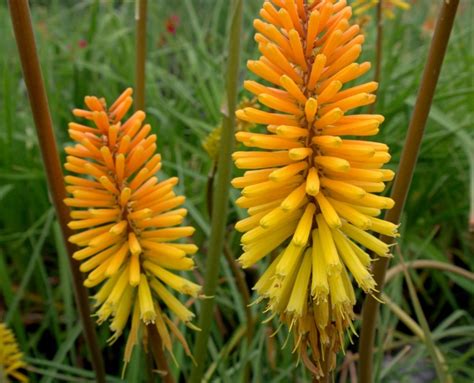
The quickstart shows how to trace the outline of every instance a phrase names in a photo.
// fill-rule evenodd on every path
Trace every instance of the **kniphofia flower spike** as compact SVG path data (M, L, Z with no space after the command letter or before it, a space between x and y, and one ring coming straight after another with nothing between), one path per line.
M179 182L176 177L161 181L155 175L161 167L161 156L156 153L156 135L150 134L151 128L149 124L142 125L145 118L144 111L138 111L125 121L121 121L132 105L131 88L123 92L108 109L105 100L87 96L84 100L88 110L74 109L74 115L91 121L92 127L73 122L69 124L69 136L78 143L65 149L68 155L65 168L78 176L66 176L67 190L72 196L64 201L68 206L72 207L70 227L81 232L70 237L69 241L83 248L72 256L81 263L81 271L88 274L84 284L90 288L102 284L94 297L97 311L98 324L110 319L110 327L113 332L110 342L114 342L123 332L131 317L131 326L124 358L125 362L129 361L133 346L137 343L138 334L146 330L144 325L155 324L166 349L172 351L170 332L181 342L189 355L189 350L184 338L173 321L163 312L166 307L191 328L197 328L190 322L195 315L169 291L168 287L179 293L197 297L200 291L200 286L176 274L177 270L192 270L194 262L190 255L196 254L197 248L194 244L174 242L193 234L195 228L188 226L174 227L182 223L187 213L186 209L180 207L186 198L174 194L173 187Z
M333 1L273 0L264 2L260 14L262 18L254 20L255 36L262 57L247 62L248 69L264 81L245 81L244 87L256 96L265 109L245 108L236 112L238 118L266 126L266 132L236 132L237 141L254 150L235 152L233 156L237 168L247 170L244 175L233 180L234 187L243 189L236 205L248 209L249 217L236 223L236 229L244 233L242 237L243 253L238 260L245 269L276 250L276 256L254 287L262 299L268 299L268 311L288 325L294 336L294 348L316 376L322 376L321 361L326 354L333 369L336 352L342 348L344 333L351 325L354 315L355 294L350 277L366 292L371 294L376 288L370 269L371 258L367 251L372 251L379 256L389 256L389 247L374 236L380 233L396 237L397 226L378 218L382 209L390 209L394 203L391 199L374 194L384 190L386 181L391 181L395 173L381 167L390 160L387 145L352 137L376 135L384 119L382 115L354 114L353 110L374 102L377 83L369 82L356 85L350 83L368 71L371 65L367 62L356 64L364 39L359 27L349 22L352 12L345 0Z
M21 370L25 368L26 364L23 360L23 355L20 350L13 333L4 323L0 323L0 382L4 382L8 383L14 379L19 382L27 382L29 381L26 375Z

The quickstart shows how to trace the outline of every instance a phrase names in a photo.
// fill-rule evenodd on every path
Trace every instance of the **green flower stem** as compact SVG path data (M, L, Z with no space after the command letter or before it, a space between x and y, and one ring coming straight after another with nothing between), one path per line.
M48 185L54 207L61 227L65 245L67 249L76 302L82 323L85 338L90 351L91 361L96 374L96 380L100 383L105 382L105 371L102 357L91 316L87 291L83 284L83 279L79 269L79 264L71 257L76 248L67 240L72 233L67 225L69 221L69 209L62 201L67 197L58 153L54 136L50 112L37 52L29 8L27 0L9 0L10 13L20 57L23 72L39 142Z
M243 306L247 319L247 344L249 348L253 338L253 332L254 322L251 307L250 294L245 279L245 275L239 267L228 243L224 243L223 251L226 259L230 267L238 289L241 295ZM213 161L212 168L208 176L207 191L206 199L208 207L209 216L212 216L212 195L215 176L217 170L215 161ZM243 382L247 382L250 371L250 363L246 363L242 376L243 376Z
M245 280L245 276L243 272L239 267L234 257L229 245L226 242L224 245L224 255L230 267L236 283L238 289L241 295L242 300L247 319L246 328L246 332L247 346L250 350L251 343L253 339L254 331L254 321L251 309L251 305L250 294ZM245 365L242 376L242 382L247 383L249 380L250 369L251 363L250 365L249 360Z
M146 55L146 39L147 17L147 0L136 0L135 20L136 24L136 38L135 71L135 110L144 110L145 104L145 77Z
M199 326L202 330L198 333L193 352L196 362L191 371L190 383L200 383L203 374L207 353L207 346L213 317L214 299L219 271L219 258L222 253L226 226L232 163L231 157L234 141L235 117L234 117L237 101L238 79L240 56L240 45L242 25L243 0L234 0L234 6L229 39L229 43L226 86L227 90L227 115L224 116L221 143L218 159L216 183L212 207L211 232L207 257L204 290L205 295L212 298L202 300Z
M406 142L402 154L397 175L393 187L391 196L395 201L395 207L387 212L385 219L394 223L399 223L414 171L426 123L452 28L459 0L450 0L449 2L444 1L440 12L435 30L413 113L409 127ZM378 314L379 302L371 296L367 296L363 305L361 335L359 349L360 358L359 373L361 383L372 383L372 373L373 367L372 362L376 323ZM381 294L389 258L380 258L374 265L374 277L378 287L377 295ZM393 238L382 236L382 240L389 244L393 243Z

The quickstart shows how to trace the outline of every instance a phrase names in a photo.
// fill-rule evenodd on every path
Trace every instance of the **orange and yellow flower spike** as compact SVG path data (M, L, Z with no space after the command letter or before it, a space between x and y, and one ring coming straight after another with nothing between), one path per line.
M237 168L245 170L243 175L233 180L233 186L242 189L242 195L236 202L238 206L248 209L249 217L236 223L236 229L244 233L241 239L243 250L238 262L246 269L277 249L280 255L272 262L254 288L260 296L267 299L269 311L288 325L294 336L294 349L317 378L323 375L322 360L329 357L331 370L335 365L335 355L343 346L343 339L347 329L352 329L355 299L351 278L367 293L375 292L376 287L370 268L369 250L380 256L389 256L389 247L375 237L378 233L397 237L397 226L378 218L382 209L391 209L394 200L374 194L384 190L386 182L392 180L394 173L382 167L391 159L386 145L364 139L377 134L384 116L359 113L358 109L374 102L377 83L370 82L354 85L350 83L368 71L370 62L357 63L364 40L359 27L350 23L352 8L343 0L323 0L305 1L288 0L284 1L265 1L261 13L263 20L255 20L256 38L262 55L258 60L248 61L248 69L264 81L245 81L245 88L257 97L263 108L246 107L236 112L237 117L251 123L265 125L267 132L237 132L236 139L251 150L234 152L233 157Z
M176 177L160 181L156 175L161 166L161 156L156 153L156 135L152 134L150 125L143 124L146 117L144 111L136 111L129 119L124 118L132 104L132 88L123 92L111 106L107 107L105 100L92 96L85 97L86 110L74 108L73 115L87 119L92 124L86 125L73 122L69 124L69 135L77 144L66 148L67 160L65 167L69 172L77 174L66 176L67 190L71 197L64 202L72 208L70 228L80 231L68 239L82 249L75 252L73 258L81 262L80 270L88 275L84 284L90 288L101 285L94 297L98 324L108 320L113 334L109 341L116 341L130 321L131 327L124 357L125 362L129 362L133 346L137 343L140 326L155 324L166 349L171 353L172 347L169 331L175 334L177 339L184 344L185 351L189 351L183 337L165 312L165 307L191 328L196 328L191 322L195 315L170 292L169 288L177 293L197 297L202 287L176 274L177 271L194 269L192 256L198 249L193 243L176 242L192 235L195 230L190 226L179 226L184 220L188 210L181 207L186 198L176 195L172 188L179 182Z

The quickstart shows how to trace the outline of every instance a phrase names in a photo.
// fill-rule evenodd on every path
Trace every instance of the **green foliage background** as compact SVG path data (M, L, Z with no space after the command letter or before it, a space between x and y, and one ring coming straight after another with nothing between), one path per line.
M0 168L0 320L8 322L15 332L31 366L32 382L91 381L92 375L75 309L65 253L47 191L41 159L6 4L0 3ZM164 159L162 177L180 176L178 191L187 196L188 221L198 229L194 239L200 248L194 277L199 280L202 274L209 230L205 191L211 162L200 143L220 122L224 91L224 75L230 2L226 0L183 0L170 2L149 0L146 113L153 129L158 135L158 148ZM474 150L472 128L474 113L474 66L473 1L462 0L438 86L401 228L400 250L406 259L429 259L452 263L472 271L474 267L472 234L469 230L469 213L474 204ZM38 48L60 152L68 144L67 123L72 120L71 108L83 105L83 97L88 94L107 97L110 101L134 82L134 4L130 1L41 1L31 1ZM205 376L212 382L241 382L242 366L249 362L255 382L306 382L311 379L300 364L297 368L290 347L281 350L287 331L281 331L273 338L268 337L276 328L276 322L261 325L263 305L255 305L250 309L257 320L251 345L245 342L246 319L244 306L229 265L222 256L220 282L217 295L218 310L208 349L210 357ZM432 28L441 0L412 0L412 10L405 12L396 10L396 20L386 20L382 79L378 95L377 112L387 116L378 139L390 145L393 157L389 167L396 170L432 34ZM444 355L455 382L472 382L474 378L474 283L453 274L432 270L416 270L411 273L436 343ZM377 345L385 348L374 355L377 367L377 382L411 382L422 370L428 381L436 381L425 345L385 306L382 310ZM244 60L257 56L252 21L257 15L261 1L246 0L244 20L242 79L248 76ZM119 381L123 339L110 347L105 346L109 333L103 325L99 331L110 382ZM386 287L386 294L415 319L411 301L401 274ZM231 224L245 213L232 202L237 198L238 190L231 190L232 203L227 242L236 258L239 254L239 236L232 232ZM145 381L143 350L138 350L128 372L127 382ZM366 41L362 58L374 61L375 21L365 25ZM177 345L175 352L178 365L172 365L175 374L188 375L191 364ZM167 31L166 22L173 14L179 17L175 35ZM255 269L245 274L251 286L259 272ZM347 354L357 353L357 337ZM187 340L192 343L195 335L187 331ZM343 382L347 365L340 373ZM399 261L396 249L393 265Z

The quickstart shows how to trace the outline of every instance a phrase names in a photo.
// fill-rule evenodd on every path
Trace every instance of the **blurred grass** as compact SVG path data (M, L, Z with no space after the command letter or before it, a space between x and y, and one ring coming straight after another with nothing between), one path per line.
M84 356L85 348L77 323L64 249L51 208L6 5L0 3L0 74L0 320L9 320L32 367L32 382L89 381L93 376ZM223 102L226 33L228 26L229 2L222 0L182 0L178 2L149 1L147 109L148 119L158 136L158 148L165 160L161 176L180 176L179 191L187 196L188 220L198 229L194 238L198 246L196 277L201 275L210 227L204 192L211 161L201 146L201 140L221 122L221 106ZM472 184L474 177L473 137L474 103L473 2L464 0L461 5L441 75L401 228L400 250L406 260L430 259L452 263L474 271L473 238L468 226L469 211L474 195ZM96 0L80 1L31 1L37 41L58 143L62 147L68 143L67 124L72 118L70 109L82 105L83 95L92 94L113 98L124 88L133 84L134 4L129 1ZM247 347L245 340L245 311L229 265L222 256L221 277L217 294L218 310L208 349L212 361L205 371L210 382L240 382L244 363L250 362L254 382L309 381L309 375L300 364L297 368L290 347L280 350L287 336L284 330L269 338L278 324L257 325L252 343ZM387 116L378 139L390 145L393 157L389 167L396 169L428 47L438 2L430 0L416 0L408 12L397 11L397 20L386 21L382 78L378 95L377 112ZM411 275L434 341L445 357L455 382L472 382L474 378L474 298L474 284L458 276L434 270L419 270ZM386 349L377 353L377 382L412 382L423 364L430 376L423 381L435 381L427 347L384 305L379 325L378 349ZM257 56L251 20L257 15L260 1L247 1L244 14L243 59ZM122 341L105 348L109 332L103 325L99 330L108 374L119 377L121 370ZM386 294L409 315L415 318L402 274L387 285ZM365 26L366 38L363 59L372 60L374 56L374 21ZM189 373L191 362L178 346L174 352L179 366L171 365L176 375ZM126 381L136 382L146 362L136 356L131 364ZM239 255L238 237L229 225L228 243L235 256ZM180 18L174 35L165 28L167 19L173 14ZM250 307L258 323L264 318L262 304ZM243 215L233 204L229 224ZM245 273L251 287L258 270L252 269ZM341 377L350 364L348 352ZM193 342L195 333L187 332L188 341ZM357 352L357 340L348 350ZM393 359L404 368L394 368ZM249 75L242 69L241 78Z

